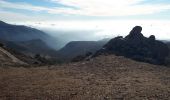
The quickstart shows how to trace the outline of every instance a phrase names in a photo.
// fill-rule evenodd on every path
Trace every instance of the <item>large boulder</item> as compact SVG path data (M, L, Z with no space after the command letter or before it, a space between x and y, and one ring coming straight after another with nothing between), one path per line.
M103 48L96 52L97 53L93 56L97 56L103 54L114 54L120 56L124 56L138 61L149 62L147 63L157 64L161 65L165 63L165 59L168 55L169 53L169 49L167 45L160 41L156 40L154 35L152 35L148 38L143 36L142 32L141 34L142 28L141 26L136 26L130 31L129 35L128 35L124 38L121 36L111 39Z
M138 39L143 39L144 37L142 33L141 34L142 28L141 26L136 26L129 32L131 33L124 38L126 38L131 40Z

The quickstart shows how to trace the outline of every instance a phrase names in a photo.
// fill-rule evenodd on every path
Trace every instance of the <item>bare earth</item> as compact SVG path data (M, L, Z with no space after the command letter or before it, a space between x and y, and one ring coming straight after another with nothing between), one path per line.
M67 64L59 66L48 66L33 68L27 68L17 67L19 68L10 67L0 68L0 100L170 100L170 68L162 66L157 66L144 63L136 62L122 57L110 56L101 56L90 61Z

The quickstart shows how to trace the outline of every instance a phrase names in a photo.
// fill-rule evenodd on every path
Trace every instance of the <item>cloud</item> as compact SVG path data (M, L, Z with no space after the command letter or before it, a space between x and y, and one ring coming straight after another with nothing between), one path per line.
M14 21L19 19L20 21L24 21L29 19L30 21L31 17L26 16L22 14L18 13L11 12L2 10L1 8L0 11L0 20L7 21Z
M155 35L157 39L161 39L170 40L170 37L168 37L170 34L170 30L169 25L170 27L170 21L168 20L95 20L93 21L60 21L46 22L42 22L41 25L34 23L29 23L29 25L32 25L37 28L43 30L47 30L53 32L53 34L58 36L60 35L62 39L63 38L67 36L72 36L74 39L74 37L81 40L82 38L87 37L90 39L101 39L105 37L105 38L119 36L124 36L128 35L130 31L134 26L139 25L143 27L143 31L142 32L144 35L145 36L149 37L151 35ZM61 34L65 33L63 37ZM78 37L78 36L84 36L79 38ZM91 33L91 35L89 34L87 33ZM77 38L76 36L77 34Z
M59 3L68 6L72 7L74 8L69 8L55 9L48 11L51 13L59 13L57 12L68 14L84 15L89 16L120 16L137 15L152 14L160 12L165 10L169 10L170 8L170 4L142 4L142 1L147 1L145 0L50 0L53 2Z
M11 23L16 22L16 23L21 22L32 22L43 21L47 21L48 20L49 22L50 18L50 17L38 16L28 15L22 14L24 13L20 13L9 11L5 11L7 10L0 9L0 20L8 22L13 22ZM52 19L52 18L50 19L54 20L56 19Z
M25 3L13 3L2 0L0 2L0 8L4 8L19 9L33 11L37 12L42 11L44 11L50 14L56 14L71 15L75 15L94 16L123 16L140 15L153 14L168 10L170 9L170 4L152 4L148 3L142 4L143 1L147 1L145 0L45 0L51 2L56 3L56 6L57 7L49 7L37 6ZM61 7L57 6L57 4L60 4L65 6Z
M1 7L0 5L0 8L6 8L19 9L33 11L45 11L50 10L48 8L39 6L35 6L27 3L22 2L18 3L13 3L2 0L0 2Z

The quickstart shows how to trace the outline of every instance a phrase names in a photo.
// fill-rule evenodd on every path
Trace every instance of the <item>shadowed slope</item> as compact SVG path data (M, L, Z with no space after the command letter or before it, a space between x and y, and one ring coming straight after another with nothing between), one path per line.
M1 46L0 49L0 57L1 55L0 60L1 66L8 65L14 65L12 64L16 65L14 64L28 65L28 64L24 62L17 58L9 52L3 48Z

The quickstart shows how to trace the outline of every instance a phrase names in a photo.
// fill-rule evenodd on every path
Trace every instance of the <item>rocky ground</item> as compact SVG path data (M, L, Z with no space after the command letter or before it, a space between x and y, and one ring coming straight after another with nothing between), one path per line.
M66 64L59 66L48 66L32 68L15 67L0 67L0 100L170 100L170 68L162 66L158 66L144 63L138 62L122 57L118 57L113 55L114 56L100 56L89 61L77 62L79 63Z

